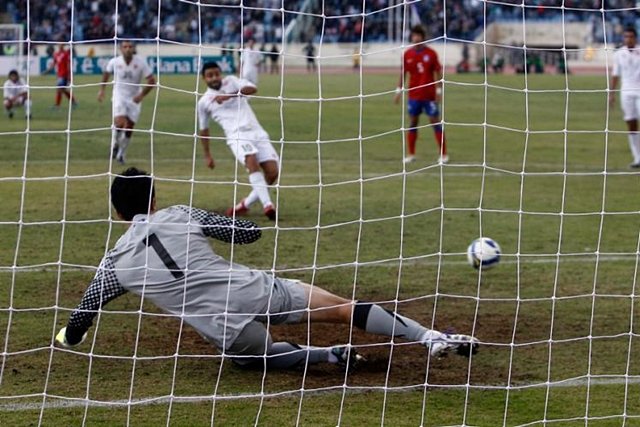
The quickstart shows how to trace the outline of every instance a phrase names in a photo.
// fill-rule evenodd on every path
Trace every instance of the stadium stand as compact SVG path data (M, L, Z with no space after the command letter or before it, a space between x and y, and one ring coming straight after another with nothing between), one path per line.
M29 11L31 39L35 41L69 41L73 30L73 41L100 40L112 40L115 34L123 38L161 39L196 44L199 39L199 21L203 23L202 38L203 43L239 43L241 33L244 39L252 38L265 43L281 42L284 28L301 15L281 11L281 2L277 0L245 1L241 10L239 0L204 0L199 7L193 3L162 1L158 12L158 2L146 2L138 0L73 0L48 0L40 7L31 7ZM588 22L592 24L593 42L600 43L606 40L615 44L621 40L622 28L627 25L640 26L640 12L634 0L610 0L603 6L603 0L526 0L523 14L522 0L502 0L499 4L477 0L450 0L444 3L440 0L425 0L413 3L407 9L412 23L421 22L429 31L430 38L439 38L446 34L450 39L472 40L478 37L488 23L502 21L522 21L523 17L528 21L560 21L564 18L565 22ZM388 0L372 0L366 2L363 20L362 1L323 0L298 0L284 3L287 10L300 10L305 4L311 11L312 29L315 33L314 41L318 42L321 34L324 42L358 42L362 39L367 42L384 42L389 40L389 19L403 20L395 10L390 10ZM26 1L10 0L0 4L0 13L15 23L27 23ZM321 18L323 9L325 19Z

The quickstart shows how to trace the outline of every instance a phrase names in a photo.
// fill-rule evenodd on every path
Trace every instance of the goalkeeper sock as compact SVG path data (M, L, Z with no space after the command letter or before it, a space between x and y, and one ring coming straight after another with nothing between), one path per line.
M277 342L272 344L267 353L267 368L274 369L287 369L292 368L306 364L315 364L325 362L330 362L331 348L320 347L302 346L287 342ZM337 359L331 363L337 363Z
M628 134L629 145L633 156L633 163L640 163L640 133L636 132L632 132Z
M273 206L269 193L268 186L262 172L258 171L250 174L249 176L249 180L254 191L257 195L263 207Z
M415 321L399 314L385 309L376 304L357 302L354 308L353 315L353 324L357 327L364 330L369 333L401 338L411 341L425 343L431 340L441 337L443 334L435 330L431 330L426 328Z

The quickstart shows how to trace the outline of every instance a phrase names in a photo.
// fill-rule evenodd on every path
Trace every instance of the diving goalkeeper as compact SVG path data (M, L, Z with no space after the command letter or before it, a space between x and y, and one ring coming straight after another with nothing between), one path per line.
M157 210L153 179L141 170L130 168L113 180L111 188L112 202L118 217L129 224L128 229L101 261L96 274L67 324L55 337L59 346L70 347L82 343L95 317L106 303L129 291L149 300L166 312L183 319L208 341L239 365L266 364L267 368L284 369L325 362L351 366L365 359L347 344L325 347L303 346L288 342L273 342L266 325L305 322L319 322L351 324L370 333L398 337L425 345L434 358L453 352L467 356L477 350L478 342L472 336L447 334L428 329L410 319L371 303L346 299L299 281L276 277L266 272L230 262L215 253L206 237L233 244L249 244L261 238L261 231L253 222L235 219L182 205Z

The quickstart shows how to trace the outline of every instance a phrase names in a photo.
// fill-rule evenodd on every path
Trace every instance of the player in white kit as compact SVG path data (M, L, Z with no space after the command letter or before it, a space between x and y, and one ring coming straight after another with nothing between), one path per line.
M617 50L614 56L612 73L609 96L609 102L611 106L615 106L615 91L621 79L620 97L622 112L629 131L628 138L633 160L629 167L636 169L640 167L640 134L638 131L638 120L640 116L640 49L637 45L637 30L633 27L624 28L623 37L623 46Z
M258 82L259 69L263 53L255 49L255 40L249 39L245 48L241 51L240 68L240 76L241 78L250 82L256 86Z
M25 117L31 118L31 101L28 93L27 86L21 78L16 70L11 70L8 75L8 79L3 86L3 104L8 117L13 119L14 113L13 108L19 106L24 106L25 112Z
M261 230L251 221L233 219L192 207L179 205L157 210L153 179L134 167L114 179L111 188L111 200L119 218L129 223L127 230L102 260L94 277L77 308L72 312L67 324L56 336L56 342L63 347L71 347L82 343L94 319L108 302L127 292L132 292L153 303L176 319L184 321L227 356L240 365L284 369L325 362L348 366L365 360L349 344L324 347L304 346L285 341L273 342L269 329L270 325L307 322L322 322L354 326L367 332L397 338L424 345L433 358L453 352L466 356L476 352L479 342L471 336L445 333L428 329L411 319L372 303L342 298L316 286L274 276L270 273L230 262L214 252L207 238L211 237L227 243L249 244L261 238Z
M206 164L212 170L216 165L210 150L210 141L209 122L211 118L223 129L227 145L235 156L238 162L246 167L252 189L251 193L237 204L226 211L226 216L238 216L246 214L252 204L259 200L263 207L264 214L271 220L276 220L276 210L269 193L269 188L278 178L279 157L270 141L269 136L259 123L248 102L247 96L257 93L257 87L250 82L231 75L224 77L217 63L211 62L203 64L202 75L208 87L198 103L199 136L204 152Z
M98 95L98 101L103 102L106 84L112 74L114 75L114 85L112 99L113 123L114 128L112 139L112 157L122 164L125 162L125 156L128 145L129 146L133 128L138 120L141 110L141 103L143 99L155 86L155 79L151 69L145 60L135 54L135 45L130 41L122 41L120 46L121 55L110 60L104 70L101 86ZM146 85L141 85L142 79L146 79Z

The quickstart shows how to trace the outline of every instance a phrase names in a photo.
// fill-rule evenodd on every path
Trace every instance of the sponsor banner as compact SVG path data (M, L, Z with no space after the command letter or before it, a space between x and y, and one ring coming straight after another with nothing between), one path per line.
M147 62L154 71L163 74L198 74L203 63L214 61L219 64L223 73L235 73L234 61L232 56L204 56L200 57L194 56L150 56L145 58ZM73 57L73 70L74 74L102 74L104 68L112 57ZM40 70L46 70L51 63L52 57L40 57Z

